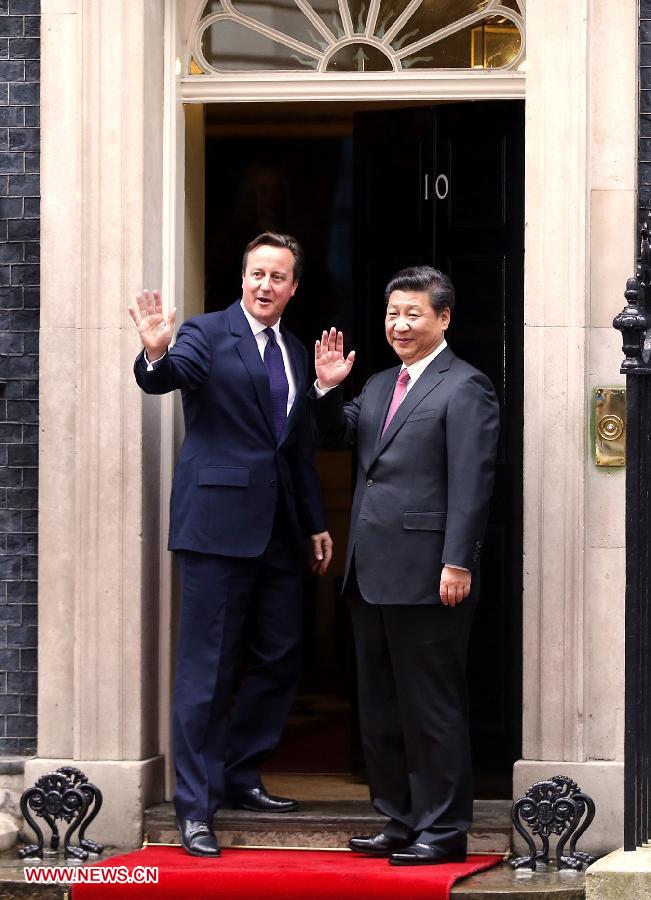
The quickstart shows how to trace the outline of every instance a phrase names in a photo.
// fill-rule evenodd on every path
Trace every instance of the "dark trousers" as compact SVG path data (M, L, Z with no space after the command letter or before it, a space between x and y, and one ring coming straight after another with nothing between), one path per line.
M182 586L182 604L173 713L173 744L176 773L175 808L180 818L208 821L228 794L260 785L258 762L277 746L295 691L301 667L302 604L301 599L301 563L299 549L279 516L270 542L263 556L252 558L223 557L177 550ZM234 669L242 649L244 653L244 669L237 694L231 705Z
M390 819L384 831L394 837L423 840L444 850L457 848L471 825L473 800L471 760L467 719L466 661L468 640L475 604L464 604L451 608L440 605L372 605L353 590L349 595L357 658L361 734L372 802L377 811Z

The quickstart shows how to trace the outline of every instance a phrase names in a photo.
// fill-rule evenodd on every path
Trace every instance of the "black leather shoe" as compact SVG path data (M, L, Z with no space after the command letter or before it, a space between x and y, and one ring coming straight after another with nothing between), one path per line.
M415 842L402 850L391 854L389 861L391 865L401 866L430 865L457 862L464 862L466 858L466 849L465 842L456 848L446 849L423 842Z
M220 857L220 850L217 839L209 823L194 820L176 819L182 846L187 853L194 856L209 857Z
M269 795L264 787L260 787L252 788L238 792L230 797L230 805L235 809L243 809L256 812L285 813L297 809L298 804L297 800Z
M381 832L372 836L351 837L348 843L349 847L352 851L375 857L388 857L393 853L397 851L402 850L411 845L413 839L401 839L396 837L392 837Z

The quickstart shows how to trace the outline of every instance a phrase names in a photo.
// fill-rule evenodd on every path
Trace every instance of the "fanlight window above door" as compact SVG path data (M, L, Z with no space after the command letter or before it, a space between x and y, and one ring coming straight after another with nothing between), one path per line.
M191 75L282 71L299 72L371 72L434 69L515 69L523 62L525 0L209 0L204 4L192 37L186 73Z

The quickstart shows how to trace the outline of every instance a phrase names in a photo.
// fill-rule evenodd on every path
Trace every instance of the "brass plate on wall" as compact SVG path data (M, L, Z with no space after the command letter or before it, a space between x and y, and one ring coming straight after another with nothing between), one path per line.
M605 467L621 467L625 465L626 459L626 389L616 389L596 388L594 396L594 450L596 466Z

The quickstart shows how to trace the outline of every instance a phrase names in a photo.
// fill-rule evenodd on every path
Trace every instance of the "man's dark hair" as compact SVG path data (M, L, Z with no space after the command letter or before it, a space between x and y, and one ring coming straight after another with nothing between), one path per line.
M394 291L424 291L428 293L431 307L439 314L446 308L453 310L455 303L455 291L451 280L447 275L432 267L423 265L404 268L391 278L385 290L385 303L388 304L390 296Z
M293 280L298 281L302 275L303 269L303 259L304 257L302 248L298 241L291 235L277 233L269 231L258 235L247 246L244 252L242 263L242 272L245 273L249 253L260 246L272 246L285 248L291 251L294 257L293 274Z

